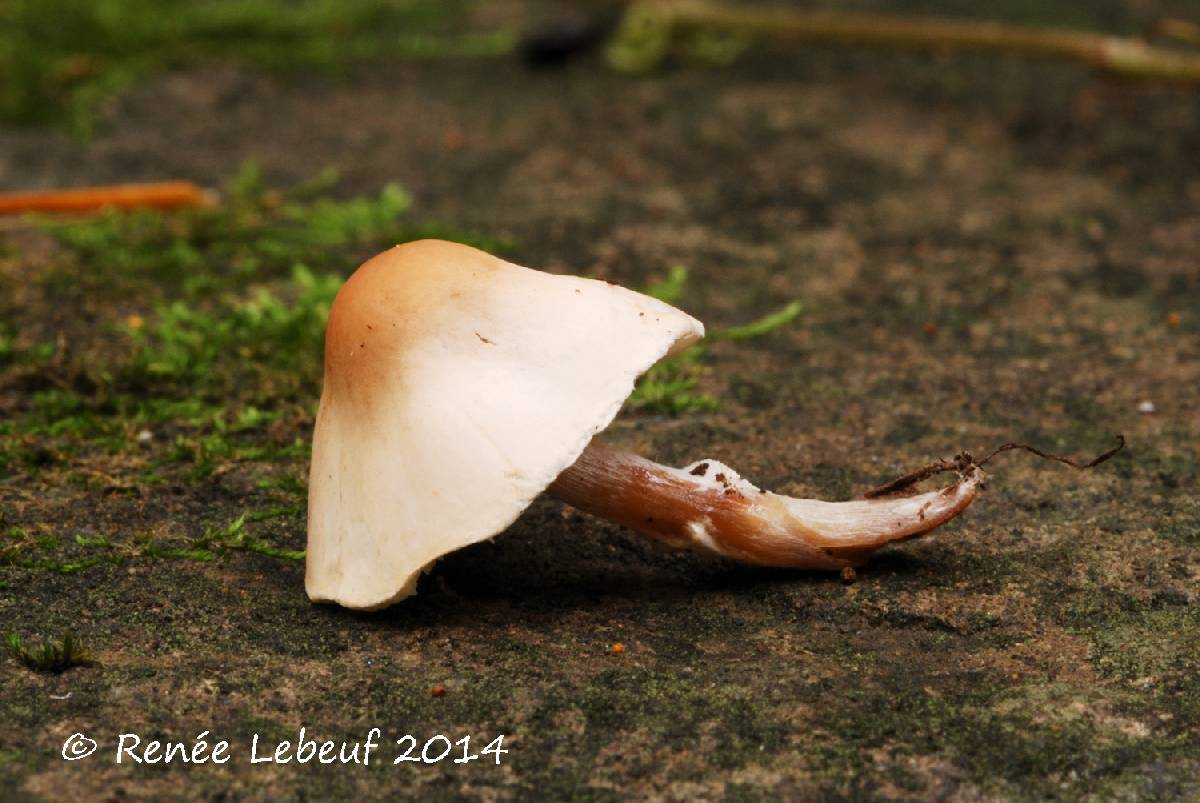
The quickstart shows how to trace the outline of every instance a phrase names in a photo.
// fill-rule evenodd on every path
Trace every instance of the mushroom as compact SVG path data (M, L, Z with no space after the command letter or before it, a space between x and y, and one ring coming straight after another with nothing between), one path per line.
M443 555L503 532L543 490L584 511L621 523L675 549L689 549L764 566L838 570L859 564L882 545L921 534L951 519L972 502L985 475L974 465L965 465L954 483L940 490L909 497L831 503L777 495L759 489L720 462L708 458L675 470L593 440L615 417L640 373L701 339L703 324L665 302L601 281L522 268L465 245L427 239L397 246L367 261L344 284L331 307L326 336L324 385L314 432L309 491L306 591L312 600L374 610L414 594L419 576Z

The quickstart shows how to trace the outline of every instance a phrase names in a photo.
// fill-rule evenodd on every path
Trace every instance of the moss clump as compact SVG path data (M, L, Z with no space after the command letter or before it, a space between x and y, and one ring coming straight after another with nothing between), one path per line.
M74 667L93 666L97 663L90 652L70 630L65 630L59 641L47 641L35 647L26 647L21 637L13 631L8 634L6 640L11 655L30 669L43 672L60 673Z

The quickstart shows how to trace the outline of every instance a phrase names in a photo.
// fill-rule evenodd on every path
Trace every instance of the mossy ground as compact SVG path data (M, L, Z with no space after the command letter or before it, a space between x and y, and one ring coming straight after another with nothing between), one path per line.
M0 783L32 799L286 797L782 799L1185 798L1200 796L1200 393L1200 95L1103 82L1073 67L997 58L933 58L806 47L757 50L730 67L622 78L590 59L562 70L528 72L508 60L402 63L285 83L225 67L197 67L146 80L99 114L89 144L49 130L0 129L0 182L17 187L179 176L230 188L219 211L60 225L7 221L0 235L0 625L33 645L73 630L99 664L47 675L0 657ZM632 408L612 427L611 440L672 463L717 456L762 485L802 496L846 498L932 458L1020 438L1056 451L1098 452L1123 432L1130 447L1105 467L1085 473L1011 454L994 462L988 490L960 522L877 556L849 587L830 575L764 571L656 552L633 535L542 499L502 536L444 559L410 602L370 615L311 605L302 593L306 451L319 384L321 314L338 279L380 246L431 231L484 244L522 262L648 287L687 267L676 303L716 327L738 326L800 301L799 317L757 338L713 341L684 378L719 405L685 405L675 417ZM390 765L329 768L248 764L249 738L292 739L300 726L322 739L362 739L373 725L391 736L507 737L505 763ZM224 766L114 767L110 756L119 732L183 741L205 730L234 743L234 759ZM1069 21L1136 28L1152 11L1118 3L1064 4ZM97 756L67 764L58 749L77 730L102 742ZM341 180L312 182L328 166Z

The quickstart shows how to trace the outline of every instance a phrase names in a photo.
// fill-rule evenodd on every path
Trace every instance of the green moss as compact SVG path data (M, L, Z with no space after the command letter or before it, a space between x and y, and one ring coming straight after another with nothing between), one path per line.
M689 274L687 268L681 265L676 265L671 267L667 275L663 280L648 286L641 291L646 294L669 304L676 304L684 292Z
M96 662L90 652L71 631L66 630L59 641L48 641L31 648L25 646L21 637L16 632L9 632L6 639L10 654L27 667L36 671L58 673L74 667L94 666Z
M257 484L260 489L277 492L283 495L302 499L307 497L307 482L299 476L294 474L284 474L274 477L260 479Z
M319 389L324 328L329 306L343 278L363 257L386 246L429 233L431 227L406 223L412 200L397 186L388 186L375 196L339 199L329 196L337 181L331 170L282 192L265 188L259 168L251 161L229 184L224 204L211 208L103 214L93 218L45 221L42 225L62 250L36 280L64 303L119 305L128 310L129 298L141 299L141 307L72 340L76 357L67 365L50 364L54 345L20 346L19 330L5 329L0 338L0 370L41 378L17 415L0 424L0 476L70 465L82 450L150 456L149 465L139 473L142 483L160 483L182 475L190 482L204 481L230 462L271 461L307 456L307 439L274 435L309 417ZM502 251L512 244L459 232L437 231L443 236ZM305 266L310 263L330 267L335 272L317 274Z
M707 343L723 340L745 340L761 337L788 324L799 314L800 304L793 302L783 308L747 324L709 331L703 342L653 366L641 377L626 403L628 407L646 412L673 416L716 410L719 406L718 400L710 394L696 391L704 370ZM642 292L672 304L685 292L688 272L684 266L673 266L665 280L645 288Z
M98 535L76 534L67 542L51 531L35 532L24 528L9 527L0 543L0 565L35 571L74 574L99 565L118 564L141 559L181 559L209 563L228 551L247 551L289 561L304 560L304 551L281 548L259 532L251 532L247 527L282 520L290 524L302 521L305 508L303 501L284 505L276 505L244 513L223 527L207 527L200 536L189 536L180 532L157 538L135 532Z
M257 513L257 518L250 518L256 514L243 513L222 529L210 528L195 542L198 549L207 550L212 548L250 551L281 559L300 561L304 559L306 553L302 550L288 550L279 548L262 539L251 536L246 529L247 521L264 521L281 515L276 510ZM294 507L285 512L293 515L302 512L303 508Z
M135 351L127 364L122 366L118 381L128 387L157 387L171 393L194 392L198 385L214 396L223 396L227 386L271 387L276 394L316 385L319 361L312 356L320 353L327 312L342 279L333 275L317 276L300 264L294 267L290 281L283 293L261 288L248 297L230 299L214 310L201 312L182 300L160 307L150 324L131 331ZM269 420L271 414L253 405L264 400L256 393L248 406L237 411L234 426L245 430ZM290 387L278 387L285 380Z
M671 358L652 366L639 380L626 404L629 408L657 414L676 415L714 410L719 406L718 400L708 394L696 391L703 371L702 359L705 353L703 347L695 346Z
M0 369L12 366L23 367L36 367L44 364L55 354L56 348L55 344L51 342L36 343L31 345L22 345L18 343L16 335L6 322L0 321Z
M151 542L145 542L139 553L145 557L154 558L181 559L202 562L209 562L216 559L216 555L211 551L199 548L187 549L164 547Z

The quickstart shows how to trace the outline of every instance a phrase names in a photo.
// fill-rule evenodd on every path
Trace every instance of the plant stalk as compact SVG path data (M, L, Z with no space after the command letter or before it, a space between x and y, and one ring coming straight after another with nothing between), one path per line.
M716 28L782 41L804 40L923 49L954 48L1017 53L1082 62L1103 72L1128 78L1189 85L1200 85L1200 55L1156 46L1140 40L1058 28L1038 28L1000 22L935 18L909 18L885 14L726 6L717 3L682 1L652 5L653 10L677 30Z

